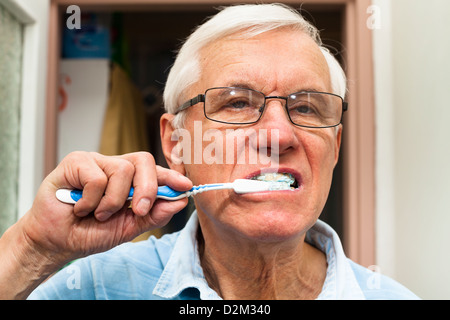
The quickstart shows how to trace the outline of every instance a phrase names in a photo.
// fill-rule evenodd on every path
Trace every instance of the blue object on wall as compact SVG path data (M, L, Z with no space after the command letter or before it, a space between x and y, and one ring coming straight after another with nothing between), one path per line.
M81 19L81 29L74 29L64 28L63 35L62 58L110 58L111 54L110 43L110 34L109 25L106 21L109 19L100 19L98 14L92 13L87 14L82 14Z

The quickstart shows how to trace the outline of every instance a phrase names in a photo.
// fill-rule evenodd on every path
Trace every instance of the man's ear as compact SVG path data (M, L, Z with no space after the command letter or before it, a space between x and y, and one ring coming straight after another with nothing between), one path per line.
M166 113L161 116L160 121L160 130L161 142L163 153L168 164L170 168L179 172L185 175L186 173L182 157L180 154L181 151L178 144L178 140L176 130L172 125L172 121L175 116L171 114Z

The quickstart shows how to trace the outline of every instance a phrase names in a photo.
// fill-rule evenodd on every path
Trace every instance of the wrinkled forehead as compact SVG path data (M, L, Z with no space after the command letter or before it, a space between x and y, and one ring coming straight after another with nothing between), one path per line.
M281 91L286 90L290 93L296 90L302 90L311 89L319 91L331 91L331 79L328 64L320 48L314 40L302 31L287 29L277 29L254 36L248 37L242 32L227 36L208 45L200 51L200 76L196 90L203 90L209 87L220 86L228 86L242 81L255 82L255 89L262 90L262 85L266 86L265 91L277 90Z

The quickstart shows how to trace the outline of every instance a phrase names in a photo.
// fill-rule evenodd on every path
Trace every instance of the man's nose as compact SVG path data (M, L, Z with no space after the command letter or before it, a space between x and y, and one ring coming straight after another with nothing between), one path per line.
M286 99L282 97L272 96L270 97L266 97L266 101L262 116L260 122L268 122L264 125L267 125L273 127L282 127L289 126L289 127L293 125L289 118L289 116L286 111Z
M280 154L291 148L296 147L299 143L295 131L296 127L290 120L285 107L286 100L278 97L267 97L266 104L264 112L259 122L259 128L269 130L267 144L265 147L270 148L277 143ZM275 139L278 141L271 141Z

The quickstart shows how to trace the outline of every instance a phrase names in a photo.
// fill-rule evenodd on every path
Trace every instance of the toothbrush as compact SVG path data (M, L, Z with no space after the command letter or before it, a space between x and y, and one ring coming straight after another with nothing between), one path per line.
M242 179L238 179L233 182L229 183L208 184L195 186L188 191L182 192L174 190L167 186L162 186L158 187L157 198L167 200L174 201L207 191L229 189L233 189L237 194L241 194L268 191L289 190L291 189L289 184L285 182L270 181L270 182L256 180ZM74 204L82 198L82 190L74 189L60 189L56 191L56 198L63 203ZM131 200L134 192L134 188L131 188L127 200Z

